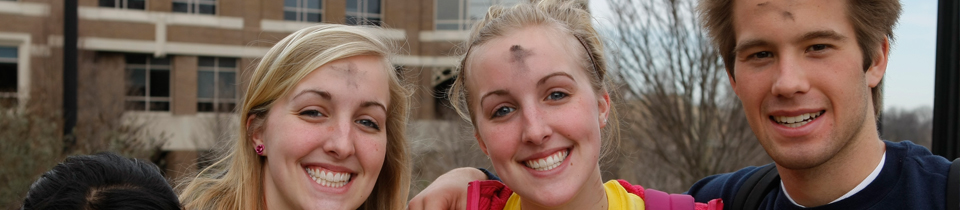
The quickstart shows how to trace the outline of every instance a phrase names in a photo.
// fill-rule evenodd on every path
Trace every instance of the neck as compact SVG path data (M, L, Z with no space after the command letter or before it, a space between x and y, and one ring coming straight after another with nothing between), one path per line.
M857 135L853 138L831 158L822 164L811 168L803 169L788 169L778 165L777 169L782 179L785 190L796 203L809 208L828 204L850 191L863 181L878 166L885 150L885 144L880 140L872 117L868 118L866 124Z
M284 198L278 193L277 186L272 182L266 180L273 180L271 175L268 171L263 173L263 185L262 189L263 197L263 203L262 205L264 209L292 209L292 206L286 206L287 202L285 202ZM264 164L263 169L266 170L268 164Z
M528 210L540 210L544 209L559 210L599 209L598 210L609 208L606 195L598 165L596 168L594 173L591 173L589 181L583 184L574 197L569 201L559 206L555 206L549 207L538 204L528 200L521 199L520 203L521 209Z

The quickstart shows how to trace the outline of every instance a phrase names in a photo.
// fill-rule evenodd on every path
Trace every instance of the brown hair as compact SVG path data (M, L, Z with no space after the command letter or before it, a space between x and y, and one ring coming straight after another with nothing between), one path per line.
M859 46L863 54L863 69L867 70L875 57L880 55L877 50L886 38L892 43L894 39L893 31L901 12L901 6L898 0L847 0L847 15L854 28ZM733 0L702 0L698 8L701 22L708 32L714 43L718 48L729 75L734 77L734 54L733 50L736 44L736 35L733 24ZM882 81L875 87L871 89L875 112L878 117L882 110Z
M606 61L604 56L602 43L598 34L592 25L592 20L583 3L577 1L545 0L534 3L522 3L510 8L495 5L490 8L484 18L475 25L464 47L466 51L462 57L456 79L448 92L451 103L456 111L463 119L471 122L476 128L476 123L471 120L474 113L470 108L473 101L469 100L466 84L465 72L469 70L466 63L471 53L475 47L483 44L490 40L500 37L510 31L530 26L551 26L571 35L578 40L581 46L577 49L584 49L580 64L590 77L591 84L596 93L608 92L612 84L607 77ZM611 99L609 114L609 123L604 132L610 141L603 141L603 148L608 148L607 144L619 144L619 125L613 100Z
M307 74L330 62L355 56L372 55L380 57L389 79L390 103L387 108L388 116L386 125L387 139L387 149L385 159L372 193L359 209L405 209L411 176L405 136L409 105L410 91L400 81L388 58L392 50L390 46L376 34L375 28L329 24L321 24L299 30L289 35L271 48L259 63L251 78L238 113L240 123L238 131L238 136L231 147L209 167L205 168L193 179L188 181L180 197L186 209L263 209L263 174L265 157L259 156L253 151L254 145L249 134L254 130L263 128L268 111L275 101L292 90ZM244 124L249 116L254 117L249 128Z

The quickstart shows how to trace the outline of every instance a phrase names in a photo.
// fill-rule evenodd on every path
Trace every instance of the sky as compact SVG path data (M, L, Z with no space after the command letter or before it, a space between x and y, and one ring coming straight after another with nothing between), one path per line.
M903 10L897 27L894 33L896 39L892 46L886 74L884 78L884 109L889 109L894 107L904 109L913 109L921 107L933 107L936 45L937 0L901 0ZM612 13L605 0L590 0L591 13L595 15L599 27L609 27Z

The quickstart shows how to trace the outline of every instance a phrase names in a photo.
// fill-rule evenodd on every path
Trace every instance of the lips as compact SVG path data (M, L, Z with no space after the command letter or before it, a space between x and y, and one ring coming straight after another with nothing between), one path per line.
M818 111L816 112L804 113L799 115L791 116L770 116L770 119L779 124L787 127L794 128L800 127L812 121L822 115L826 111Z
M562 150L543 158L525 161L522 163L526 166L537 171L544 171L553 169L561 165L566 158L569 153L569 150Z
M324 168L305 167L307 174L317 183L325 187L338 188L345 186L352 178L353 174L348 172L339 172L328 170Z

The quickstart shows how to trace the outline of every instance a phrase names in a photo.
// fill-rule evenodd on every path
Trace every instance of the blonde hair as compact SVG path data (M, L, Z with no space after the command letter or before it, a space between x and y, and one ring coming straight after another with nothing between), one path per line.
M584 4L577 1L546 0L535 3L522 3L510 8L506 8L496 5L491 7L484 18L475 25L464 47L466 51L460 61L459 71L448 93L449 98L456 112L465 120L470 121L476 128L476 123L471 120L475 115L470 108L473 103L470 99L466 87L466 76L465 72L469 70L466 63L474 48L485 43L490 40L500 37L511 31L531 26L553 26L577 39L584 50L581 54L581 67L588 73L594 91L598 93L611 91L612 84L607 76L606 60L604 56L602 43L598 34L592 25L592 20ZM619 144L619 124L613 100L613 94L610 94L612 99L609 110L609 123L604 132L609 140L603 142L601 157L605 156L606 150L610 144Z
M330 62L355 56L372 55L381 57L383 65L389 76L390 101L386 126L387 138L388 143L384 163L371 195L358 209L405 209L410 177L409 160L405 135L406 122L408 115L410 91L400 82L395 69L388 60L391 50L387 43L376 36L371 28L330 24L322 24L299 30L289 35L270 49L260 62L251 77L238 113L240 121L239 134L234 145L225 152L215 163L205 168L184 187L180 199L186 209L262 209L264 205L263 200L263 167L265 158L256 154L249 132L262 128L268 111L274 102L289 92L309 73ZM254 117L249 128L244 124L249 116Z

